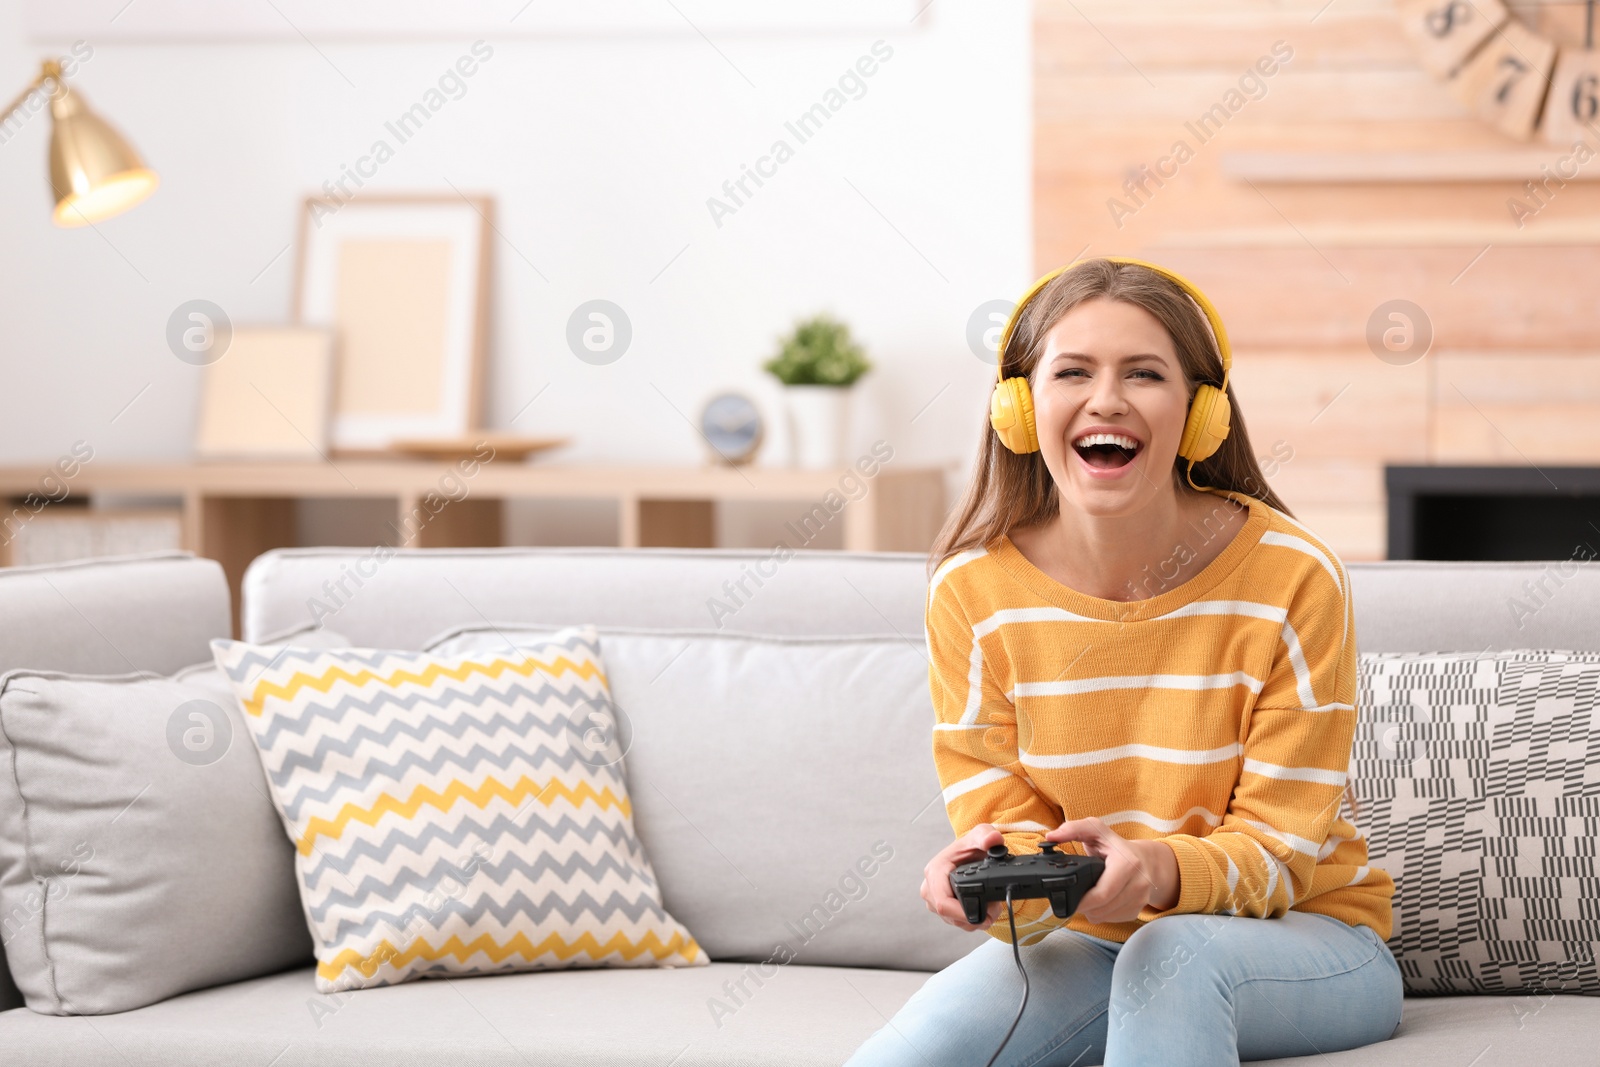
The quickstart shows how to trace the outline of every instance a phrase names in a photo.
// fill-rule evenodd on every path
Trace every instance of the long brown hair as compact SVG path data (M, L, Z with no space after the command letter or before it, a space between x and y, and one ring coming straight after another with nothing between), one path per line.
M1050 331L1070 311L1090 299L1118 300L1140 307L1155 317L1172 338L1191 403L1198 384L1223 385L1223 366L1215 337L1200 307L1179 285L1162 275L1136 264L1090 258L1062 272L1035 295L1023 310L999 357L1004 377L1033 377ZM939 565L960 551L987 546L1014 529L1050 521L1059 515L1060 495L1040 451L1018 455L1005 447L991 427L985 410L977 461L961 501L948 515L930 553L927 570L930 578ZM1232 409L1229 433L1212 456L1194 464L1192 474L1197 483L1255 498L1290 517L1294 515L1267 483L1251 445L1243 414L1230 385L1225 392ZM1188 461L1176 456L1171 473L1177 493L1194 494L1185 477ZM1348 784L1345 794L1353 813L1357 812L1354 791Z

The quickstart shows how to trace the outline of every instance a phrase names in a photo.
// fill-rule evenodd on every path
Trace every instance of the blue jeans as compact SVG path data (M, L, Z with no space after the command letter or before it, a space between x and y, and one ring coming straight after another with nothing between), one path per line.
M1122 944L1061 927L1020 952L1031 983L1027 1007L995 1067L1084 1067L1102 1063L1111 1067L1238 1065L1242 1060L1303 1056L1359 1047L1391 1038L1401 1019L1403 992L1399 967L1376 931L1315 913L1291 911L1273 919L1191 914L1168 915L1149 922ZM849 1067L984 1067L1011 1024L1023 991L1011 945L984 934L983 945L931 977L911 999L846 1062Z

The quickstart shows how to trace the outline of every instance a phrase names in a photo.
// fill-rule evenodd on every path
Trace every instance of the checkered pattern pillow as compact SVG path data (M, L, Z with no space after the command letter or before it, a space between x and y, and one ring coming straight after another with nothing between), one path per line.
M1494 653L1362 654L1358 701L1362 711L1350 766L1361 808L1354 820L1367 836L1371 862L1396 878L1395 927L1389 943L1410 994L1571 992L1600 996L1600 863L1595 856L1600 825L1600 653L1525 650Z

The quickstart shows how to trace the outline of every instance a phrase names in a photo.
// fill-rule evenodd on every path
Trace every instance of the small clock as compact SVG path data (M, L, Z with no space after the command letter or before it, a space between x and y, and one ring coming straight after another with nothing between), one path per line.
M730 391L715 395L703 407L700 417L700 430L712 449L718 461L731 465L741 465L751 461L761 446L764 436L764 425L759 410L751 400L742 394Z

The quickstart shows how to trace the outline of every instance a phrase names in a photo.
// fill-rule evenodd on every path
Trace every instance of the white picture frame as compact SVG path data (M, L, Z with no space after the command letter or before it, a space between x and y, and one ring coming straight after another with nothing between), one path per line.
M487 326L492 199L486 196L422 195L369 195L343 202L315 196L306 198L302 211L294 322L333 331L337 353L329 438L334 452L382 452L399 439L461 438L479 427Z

